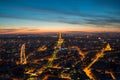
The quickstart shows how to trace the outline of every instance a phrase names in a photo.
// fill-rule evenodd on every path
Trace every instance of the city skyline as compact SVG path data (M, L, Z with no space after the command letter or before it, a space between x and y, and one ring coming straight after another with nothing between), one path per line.
M70 33L66 34L59 33L59 34L40 35L35 35L29 34L29 36L24 34L25 35L18 35L14 34L10 35L6 35L0 36L0 80L6 80L4 79L11 80L15 80L13 79L20 80L99 80L107 80L105 79L112 80L120 80L120 63L120 34L112 33L96 33L92 35L80 34L73 34L71 35Z
M0 3L0 34L5 34L24 33L32 33L51 32L57 32L76 31L95 32L120 32L120 15L119 17L120 9L119 11L120 4L119 6L120 2L119 0L76 0L59 0L61 1L55 0L30 0L32 1L26 0L10 0L12 1L6 0L1 0Z

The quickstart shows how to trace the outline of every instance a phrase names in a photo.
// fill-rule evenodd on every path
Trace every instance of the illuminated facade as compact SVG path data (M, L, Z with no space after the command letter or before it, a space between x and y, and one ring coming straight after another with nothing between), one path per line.
M63 38L62 40L62 33L59 33L59 37L56 48L62 49L61 48L61 46L64 40Z
M26 64L27 62L25 52L25 44L26 43L22 44L20 55L20 64Z

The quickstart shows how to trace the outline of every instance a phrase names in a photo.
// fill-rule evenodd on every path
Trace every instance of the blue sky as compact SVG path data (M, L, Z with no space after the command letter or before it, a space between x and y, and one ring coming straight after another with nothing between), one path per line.
M63 31L61 30L68 31L73 31L71 30L78 31L119 31L120 27L120 0L0 0L0 29L1 33L8 32L13 32L17 30L21 30L25 29L29 31L38 29L41 31Z

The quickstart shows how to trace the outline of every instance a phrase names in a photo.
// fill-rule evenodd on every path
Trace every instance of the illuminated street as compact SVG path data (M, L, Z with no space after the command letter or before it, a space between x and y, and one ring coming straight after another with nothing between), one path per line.
M120 64L119 58L120 60L120 49L119 44L120 46L120 40L119 35L113 34L115 36L108 36L108 38L104 37L105 34L101 36L95 35L94 34L90 35L86 33L87 35L81 34L83 35L76 36L76 34L72 35L68 35L73 33L57 33L50 35L48 34L44 36L43 35L33 36L31 35L32 38L30 38L26 35L22 36L22 35L11 35L10 38L4 39L6 38L5 36L1 36L0 43L1 43L0 52L1 57L0 58L0 63L1 67L0 70L1 74L0 78L2 79L6 78L7 79L15 79L40 80L60 80L65 80L63 79L70 80L84 80L86 79L91 80L95 80L99 79L102 80L107 79L118 80L120 79L119 74L120 76L119 62ZM14 45L10 48L10 47L9 43L10 44ZM102 39L99 39L99 37L103 37ZM5 66L7 65L12 65L10 66ZM55 37L52 36L57 36ZM1 53L6 53L4 54Z

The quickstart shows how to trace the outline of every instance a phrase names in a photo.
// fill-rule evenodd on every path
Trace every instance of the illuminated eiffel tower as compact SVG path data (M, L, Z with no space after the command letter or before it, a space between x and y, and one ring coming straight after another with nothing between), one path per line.
M26 64L27 62L25 54L25 44L26 43L22 44L21 48L20 57L20 64Z

